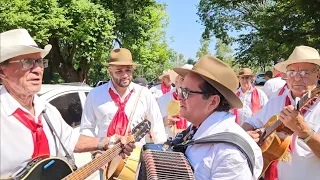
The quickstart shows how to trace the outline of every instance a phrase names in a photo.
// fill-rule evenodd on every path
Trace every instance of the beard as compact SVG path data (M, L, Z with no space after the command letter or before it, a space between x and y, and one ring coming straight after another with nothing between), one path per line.
M113 82L118 86L124 88L125 88L129 86L132 80L132 77L130 77L123 79L119 79L112 77Z

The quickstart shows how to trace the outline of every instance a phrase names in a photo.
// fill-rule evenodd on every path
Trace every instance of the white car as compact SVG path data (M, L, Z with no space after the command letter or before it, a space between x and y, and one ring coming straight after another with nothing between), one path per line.
M93 88L85 84L79 83L70 83L66 84L43 84L41 90L38 94L40 98L48 102L57 108L66 122L75 129L78 130L80 129L81 118L84 105L85 101L87 95ZM91 153L74 153L75 162L78 168L86 164L91 161ZM88 180L100 180L99 173L98 171L93 174L86 179Z
M266 75L262 73L259 74L257 74L255 78L254 83L256 85L263 85L266 81L264 76Z

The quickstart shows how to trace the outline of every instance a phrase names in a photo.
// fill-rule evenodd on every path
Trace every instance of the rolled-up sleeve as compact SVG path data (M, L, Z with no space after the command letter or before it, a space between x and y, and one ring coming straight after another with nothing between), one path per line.
M254 129L260 128L264 126L263 120L265 112L266 106L265 106L261 109L250 118L245 121L245 122L250 124L250 125L254 127Z
M93 93L89 93L86 99L82 115L80 128L80 132L81 134L93 137L97 136L96 135L95 131L96 125L96 119L93 106L93 102L94 98Z
M143 93L146 95L147 101L150 106L148 107L146 115L148 120L150 120L151 124L151 133L153 141L157 144L160 143L164 143L166 140L166 135L164 127L162 115L161 115L159 107L156 101L150 92L146 89L145 88Z

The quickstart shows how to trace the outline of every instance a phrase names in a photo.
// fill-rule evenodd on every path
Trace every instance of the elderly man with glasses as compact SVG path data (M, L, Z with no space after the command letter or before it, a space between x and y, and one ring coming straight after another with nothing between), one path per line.
M317 94L320 90L316 87L319 74L320 56L316 49L306 46L297 46L287 60L276 65L276 68L286 73L289 90L282 94L271 99L265 107L244 123L242 127L249 133L256 142L258 142L261 134L261 129L266 124L270 122L269 120L272 116L277 115L279 120L283 123L284 127L283 131L287 135L293 134L291 136L285 136L279 129L277 143L281 139L289 138L291 144L285 152L286 156L281 157L277 161L273 161L266 171L264 177L265 180L302 180L310 180L320 176L320 108L319 99Z
M261 90L253 86L252 85L254 74L253 74L251 69L247 68L241 68L238 75L238 78L240 82L240 86L236 92L236 95L239 97L243 104L243 107L239 109L235 109L233 110L235 115L236 115L236 122L241 126L244 122L246 120L252 116L262 108L268 102L268 98L265 93Z
M1 146L0 161L0 179L3 179L15 176L24 169L29 161L40 156L55 156L62 157L66 156L72 165L72 152L84 152L98 150L107 150L109 143L109 138L104 138L92 137L81 135L65 122L57 109L53 106L41 100L36 94L41 88L42 81L44 70L48 65L48 60L43 59L50 51L52 45L47 45L44 49L38 48L36 43L25 29L14 29L0 34L0 41L1 45L0 50L0 77L3 81L3 85L0 91L0 119L1 129L0 142ZM62 179L59 173L46 173L51 168L44 168L42 173L46 174L41 177L45 179ZM121 154L124 158L124 153L128 155L133 151L134 143L126 144ZM125 138L121 136L121 141L125 144ZM54 161L50 163L54 164Z

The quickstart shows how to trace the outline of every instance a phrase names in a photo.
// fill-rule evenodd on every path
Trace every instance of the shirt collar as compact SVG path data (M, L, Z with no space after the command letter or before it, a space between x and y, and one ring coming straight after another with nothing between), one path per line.
M194 136L194 139L198 139L204 137L208 134L220 123L225 120L230 118L234 116L234 115L229 112L215 112L212 114L201 124L196 133Z
M137 92L137 86L135 86L135 83L131 82L130 83L124 95L124 97L125 97L129 94L132 89L134 91L132 92ZM108 83L107 89L109 90L110 88L120 97L119 93L117 91L114 86L112 82L112 81L111 79Z
M10 95L4 86L3 85L0 91L0 101L2 105L3 103L3 108L7 116L10 116L19 108L24 111L30 114L30 113L28 110L21 106L19 102ZM46 107L46 102L42 101L37 95L34 95L33 104L34 104L35 112L36 117L38 117Z
M252 87L254 86L251 86L248 92L248 93L252 93L254 88ZM242 94L244 94L242 91L241 87L239 87L238 89L238 93L239 92Z

